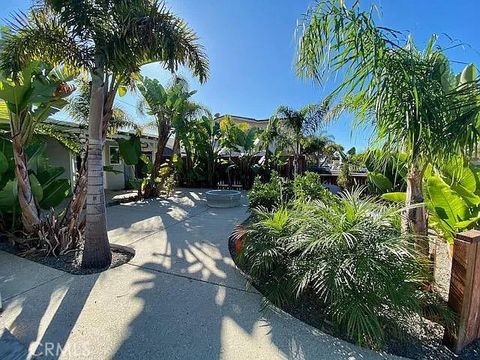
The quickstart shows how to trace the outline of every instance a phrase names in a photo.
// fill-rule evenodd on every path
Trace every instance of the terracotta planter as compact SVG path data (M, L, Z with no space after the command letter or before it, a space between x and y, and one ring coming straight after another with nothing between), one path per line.
M229 238L229 247L232 257L236 256L242 251L246 234L246 230L244 225L240 224L237 224Z

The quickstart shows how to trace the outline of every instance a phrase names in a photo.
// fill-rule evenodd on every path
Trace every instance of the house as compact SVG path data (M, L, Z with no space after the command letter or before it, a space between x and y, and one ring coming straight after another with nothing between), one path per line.
M230 117L233 122L238 125L239 124L247 124L251 127L255 127L265 129L268 123L268 119L258 119L240 116L235 115L231 115L223 114L225 115L216 114L215 117L215 121L220 122L224 119L228 117Z
M104 160L104 165L109 169L104 174L104 186L106 190L121 190L127 187L129 181L137 177L141 177L143 164L135 165L126 165L120 156L118 139L129 139L133 133L125 131L118 131L117 133L108 136L105 143L103 156ZM63 167L65 171L62 177L70 180L73 188L76 181L77 172L80 166L81 159L80 155L68 149L53 137L44 136L47 144L46 151L49 161L52 166ZM54 126L65 136L75 141L78 141L82 147L86 143L88 136L88 127L77 123L61 121L51 119L47 122ZM141 135L141 145L142 153L146 155L153 160L156 154L157 137L153 135ZM174 139L170 138L164 153L164 157L171 157Z

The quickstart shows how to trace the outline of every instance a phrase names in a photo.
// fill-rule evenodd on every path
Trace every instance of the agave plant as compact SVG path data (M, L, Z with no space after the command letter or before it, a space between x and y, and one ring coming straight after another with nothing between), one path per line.
M427 276L427 269L415 250L412 238L401 233L399 208L387 206L376 198L365 196L359 189L343 194L338 200L327 205L323 201L310 202L298 201L291 207L281 207L270 212L260 207L253 210L255 220L245 228L247 233L239 259L242 266L259 284L268 299L280 305L287 304L308 294L314 294L314 298L323 306L326 315L355 342L375 347L382 344L393 325L400 325L405 318L422 311L420 287Z

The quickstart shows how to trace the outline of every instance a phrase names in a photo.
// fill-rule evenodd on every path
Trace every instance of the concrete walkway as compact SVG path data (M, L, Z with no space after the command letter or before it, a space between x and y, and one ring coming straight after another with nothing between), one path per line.
M363 349L325 334L280 311L261 310L262 297L253 289L247 288L244 278L238 273L228 253L227 238L234 225L246 219L246 207L216 210L206 207L203 192L184 190L167 200L156 200L124 204L108 208L109 235L111 242L129 246L135 249L136 255L129 264L96 275L80 276L70 275L0 251L0 289L4 302L4 312L0 316L0 329L6 328L33 352L45 355L39 358L82 359L347 359L382 359L386 356Z

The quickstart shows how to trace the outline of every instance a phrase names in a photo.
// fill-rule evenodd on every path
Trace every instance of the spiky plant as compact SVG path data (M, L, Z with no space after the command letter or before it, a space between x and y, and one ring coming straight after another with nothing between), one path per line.
M344 193L337 201L326 204L322 201L310 202L298 201L290 208L281 207L271 212L259 208L254 210L255 221L247 226L247 234L239 261L246 271L259 283L267 298L280 305L290 304L294 300L313 293L315 299L323 308L325 313L349 338L357 343L377 348L383 343L394 323L400 324L407 318L422 312L421 285L426 278L426 267L414 249L412 238L401 233L399 209L386 206L374 198L366 196L359 190Z

